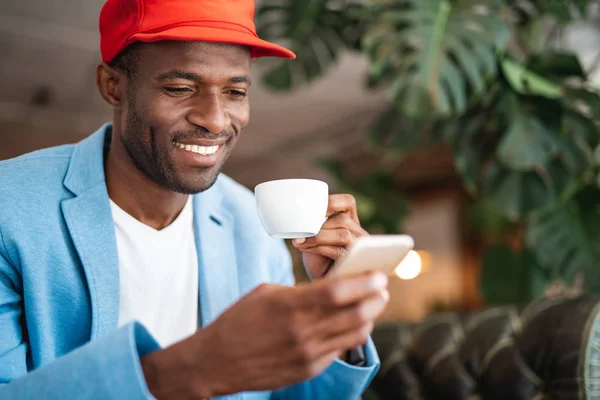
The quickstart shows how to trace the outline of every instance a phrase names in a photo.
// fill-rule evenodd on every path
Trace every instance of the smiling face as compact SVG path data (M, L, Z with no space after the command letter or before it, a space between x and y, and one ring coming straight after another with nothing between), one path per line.
M211 188L243 129L249 121L249 107L248 94L250 83L250 51L242 46L197 42L166 41L153 43L145 43L137 49L135 73L126 83L127 103L123 108L120 139L127 153L139 169L162 186L178 193L193 194Z

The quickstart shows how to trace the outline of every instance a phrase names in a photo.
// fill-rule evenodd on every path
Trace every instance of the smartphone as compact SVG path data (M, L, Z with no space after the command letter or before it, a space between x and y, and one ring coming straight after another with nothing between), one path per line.
M332 278L356 274L374 270L379 270L387 275L391 274L406 256L414 247L414 241L412 237L408 235L373 235L359 238L349 249L346 257L335 262L325 277Z

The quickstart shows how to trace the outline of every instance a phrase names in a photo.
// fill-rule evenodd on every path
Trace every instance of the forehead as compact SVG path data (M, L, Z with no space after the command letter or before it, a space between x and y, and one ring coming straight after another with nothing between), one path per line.
M163 41L152 43L148 43L141 46L138 60L140 69L152 76L174 69L213 75L249 75L251 59L250 49L245 46L221 43L170 41Z

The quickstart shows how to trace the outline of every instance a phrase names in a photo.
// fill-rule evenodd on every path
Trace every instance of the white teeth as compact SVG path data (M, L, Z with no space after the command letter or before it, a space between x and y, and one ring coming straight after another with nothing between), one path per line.
M206 155L210 155L216 153L218 146L211 146L209 147L205 147L205 153Z
M219 145L206 147L207 146L190 145L186 145L181 143L175 142L173 142L174 146L175 146L181 149L199 154L204 155L210 155L215 154L218 150L219 146L217 146Z

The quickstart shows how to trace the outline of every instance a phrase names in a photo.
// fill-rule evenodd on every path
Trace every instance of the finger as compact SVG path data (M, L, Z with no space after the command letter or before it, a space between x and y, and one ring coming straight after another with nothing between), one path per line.
M375 295L381 290L386 288L388 283L388 278L385 274L376 271L372 271L363 274L334 279L326 279L317 281L310 284L299 285L293 299L299 307L311 307L315 306L321 308L340 308L360 301L368 297Z
M355 242L357 237L354 232L344 228L337 228L333 229L322 229L316 236L309 238L302 244L293 244L300 248L307 248L324 245L339 246L348 247Z
M358 236L368 234L362 227L358 220L354 219L349 213L343 212L330 217L324 224L322 228L325 229L346 228L350 230Z
M323 337L332 338L356 330L365 325L373 323L381 314L384 310L389 300L389 293L386 289L382 289L377 293L353 305L349 306L327 318L322 319L318 322L314 324L314 334Z
M321 255L336 261L345 258L347 254L348 250L342 246L337 246L322 245L318 246L314 246L309 248L302 248L302 252L306 253L315 254Z
M334 194L329 196L329 200L327 212L327 216L330 216L336 213L347 213L357 222L359 222L355 198L349 194Z
M293 244L297 249L302 249L319 245L326 245L343 246L348 247L354 243L358 237L367 236L369 235L362 227L347 214L343 213L338 215L327 222L316 236L304 239L294 239Z
M328 340L323 347L323 352L343 351L362 346L368 341L369 336L372 332L375 324L372 322L361 326L353 330L348 331L341 334Z

